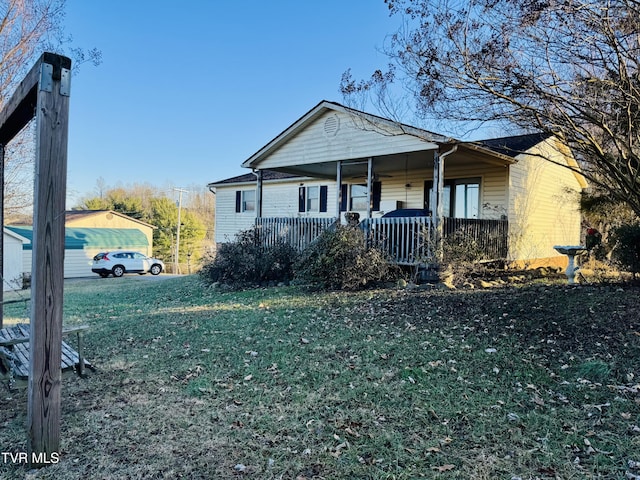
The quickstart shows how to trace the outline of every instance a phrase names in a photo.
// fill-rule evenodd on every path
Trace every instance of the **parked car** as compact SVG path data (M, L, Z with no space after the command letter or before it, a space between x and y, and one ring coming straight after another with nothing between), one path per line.
M134 273L143 274L150 273L153 275L159 275L164 269L164 263L159 259L148 257L140 252L124 250L116 250L108 252L102 252L96 255L93 260L92 272L100 275L101 277L106 278L111 274L115 277L120 277L127 273Z

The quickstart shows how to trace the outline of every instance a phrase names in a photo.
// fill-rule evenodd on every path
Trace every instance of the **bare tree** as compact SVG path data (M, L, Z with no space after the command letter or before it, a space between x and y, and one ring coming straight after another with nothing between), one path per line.
M342 78L341 89L347 101L373 95L380 104L393 104L387 97L393 85L399 85L415 102L415 110L422 116L454 121L466 126L493 123L524 131L538 131L555 135L565 143L579 160L585 176L615 199L626 204L640 217L640 1L629 0L385 0L392 14L403 18L403 27L387 39L384 49L391 61L386 71L378 70L367 80L355 81L347 71Z
M86 51L80 48L72 47L70 38L65 34L63 21L65 12L66 0L0 0L0 108L2 108L33 63L45 51L67 54L74 58L74 69L86 62L100 63L101 53L95 49ZM27 128L7 146L5 158L5 210L9 221L17 216L21 216L32 206L33 150L33 133L31 127Z

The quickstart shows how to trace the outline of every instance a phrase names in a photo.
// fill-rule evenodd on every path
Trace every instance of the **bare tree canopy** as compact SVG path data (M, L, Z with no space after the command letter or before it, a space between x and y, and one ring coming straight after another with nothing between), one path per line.
M640 2L631 0L385 0L392 15L402 16L404 26L387 40L385 51L391 61L386 71L378 70L367 80L355 82L349 71L344 74L340 88L346 99L373 95L386 106L392 103L387 97L391 84L400 85L407 90L419 115L472 124L499 122L520 130L545 132L556 136L565 142L579 160L584 174L595 185L605 189L615 199L625 203L640 217Z
M33 64L44 51L49 51L72 56L74 61L74 69L88 61L97 64L101 62L101 52L95 49L86 51L80 48L72 46L71 38L66 35L64 28L64 20L66 0L0 0L0 109L4 105ZM5 212L9 221L23 217L32 208L33 178L33 131L28 127L7 146L5 161Z

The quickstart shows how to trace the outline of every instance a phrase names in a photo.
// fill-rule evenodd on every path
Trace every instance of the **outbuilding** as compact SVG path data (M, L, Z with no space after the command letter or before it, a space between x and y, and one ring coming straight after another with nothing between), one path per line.
M147 237L141 230L132 228L80 228L66 227L65 232L64 278L74 278L92 276L91 268L94 256L99 252L120 249L129 249L145 253L149 251L150 245ZM22 271L27 274L31 274L32 266L32 248L33 228L29 226L7 226L7 230L28 240L22 247Z
M20 290L23 285L23 245L30 243L30 240L4 227L3 232L3 286L3 291Z

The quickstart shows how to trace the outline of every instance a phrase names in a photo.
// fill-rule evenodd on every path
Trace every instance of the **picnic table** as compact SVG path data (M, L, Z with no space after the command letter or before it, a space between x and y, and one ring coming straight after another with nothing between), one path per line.
M28 384L30 355L29 348L30 324L17 324L0 330L0 379L9 379L9 387L23 387ZM61 370L63 375L76 372L79 376L84 377L86 368L96 370L82 355L82 335L89 327L85 325L63 329L63 335L76 333L78 350L74 350L70 345L62 340L61 361Z

